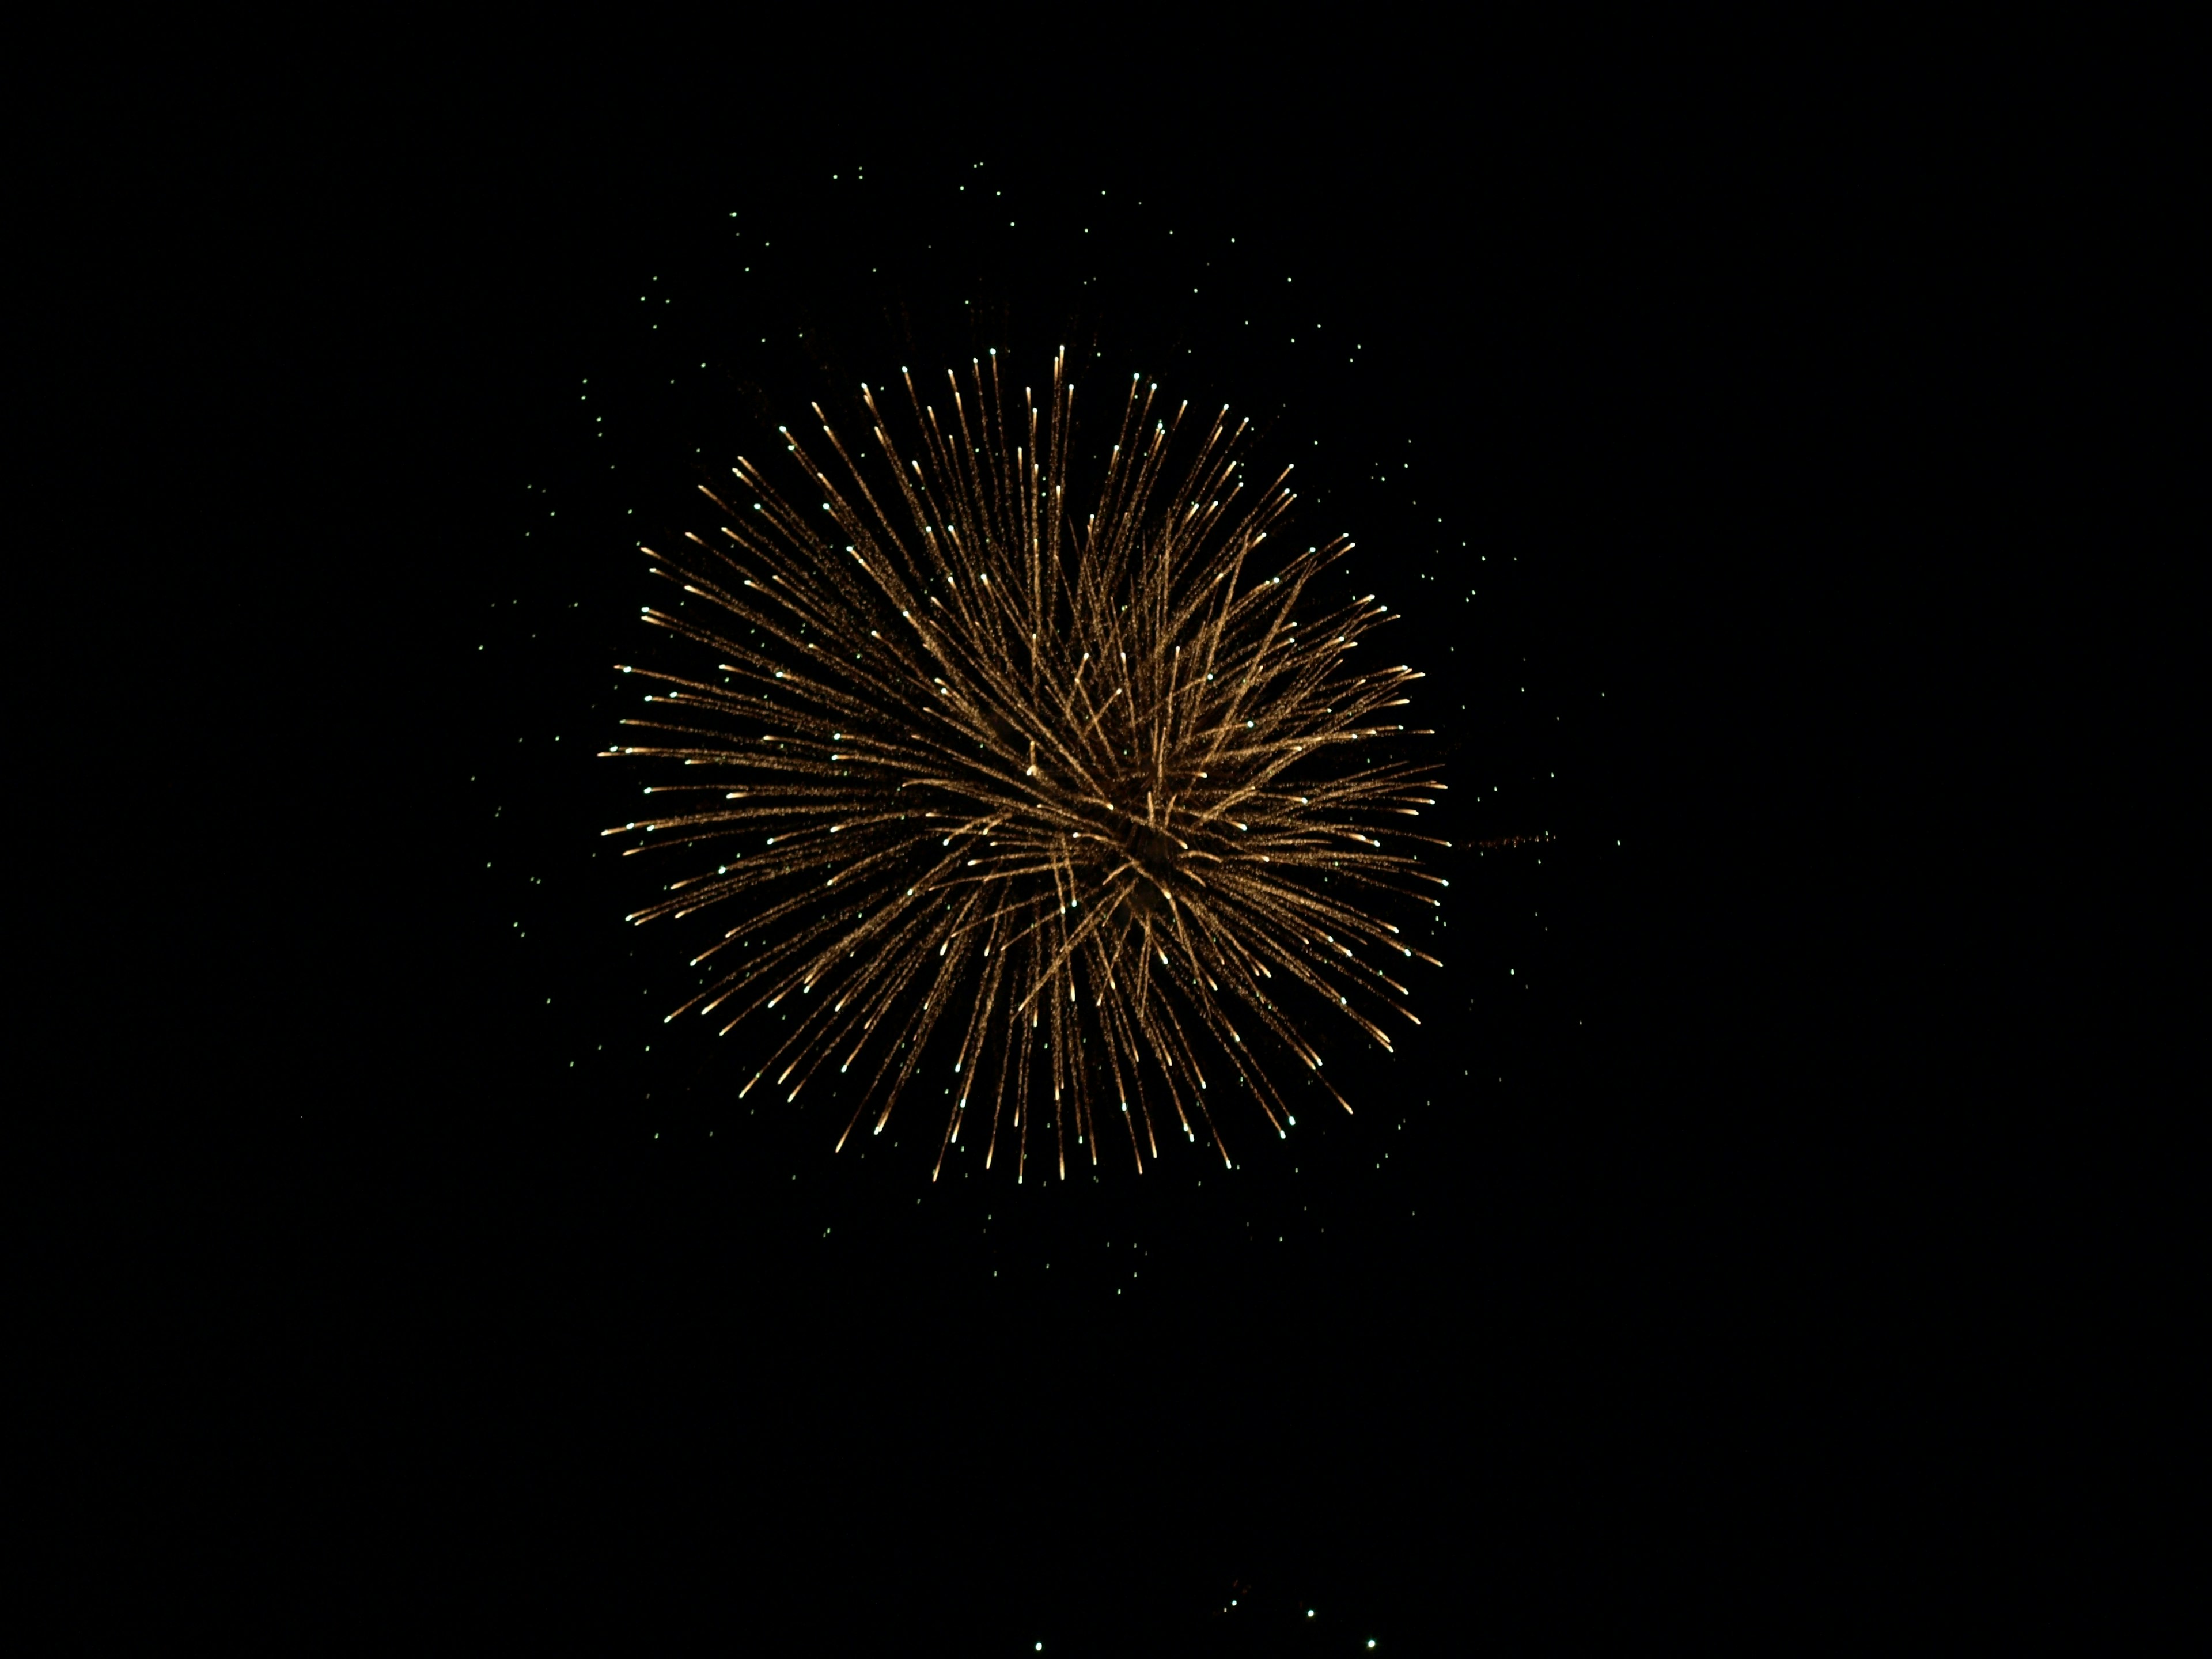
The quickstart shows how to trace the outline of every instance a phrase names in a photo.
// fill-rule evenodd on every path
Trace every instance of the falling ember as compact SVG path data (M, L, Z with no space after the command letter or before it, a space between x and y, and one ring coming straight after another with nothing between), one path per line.
M1377 745L1410 732L1389 720L1414 672L1346 672L1348 647L1391 617L1371 599L1299 615L1313 579L1351 548L1343 538L1288 558L1260 549L1289 511L1288 472L1248 488L1239 445L1249 423L1214 416L1187 465L1168 465L1187 408L1156 416L1157 386L1133 380L1094 503L1066 506L1073 394L1060 353L1043 409L1027 388L1011 409L995 353L939 411L904 380L915 432L908 454L866 386L870 444L850 446L823 421L824 465L782 429L808 492L794 500L742 459L718 538L652 568L706 607L646 616L714 653L697 678L626 668L652 683L649 743L608 753L705 769L699 808L606 830L651 836L630 853L696 848L702 863L632 921L727 907L743 919L698 957L721 974L685 1006L734 1025L801 990L780 1047L757 1073L794 1098L823 1060L866 1080L840 1146L865 1118L878 1133L922 1066L957 1083L936 1164L965 1127L996 1157L1099 1158L1097 1104L1122 1123L1140 1170L1164 1129L1209 1139L1226 1161L1211 1083L1235 1081L1281 1134L1291 1110L1254 1051L1279 1047L1340 1103L1284 992L1336 1011L1387 1049L1379 1015L1413 1018L1402 987L1365 955L1415 956L1360 897L1415 892L1416 844L1443 844L1393 826L1441 789L1431 763L1390 761ZM1030 1099L1049 1085L1043 1127Z

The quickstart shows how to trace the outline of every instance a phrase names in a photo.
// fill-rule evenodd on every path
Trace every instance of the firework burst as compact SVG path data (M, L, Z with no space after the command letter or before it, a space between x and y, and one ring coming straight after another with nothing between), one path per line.
M1416 673L1403 665L1353 673L1350 655L1389 613L1371 597L1302 616L1315 576L1351 549L1346 539L1280 558L1268 544L1291 505L1288 468L1266 486L1247 485L1240 447L1249 426L1222 410L1172 471L1188 404L1166 416L1155 386L1133 380L1095 501L1079 510L1067 485L1075 396L1060 353L1043 407L1029 388L1010 403L995 354L950 383L942 412L902 372L915 437L902 448L871 389L862 387L874 456L866 467L821 412L821 458L780 428L807 489L797 497L741 457L718 538L651 562L686 598L645 617L712 652L717 667L692 678L625 666L650 683L647 744L607 751L702 774L647 788L680 809L605 832L640 837L629 854L681 848L700 861L632 921L717 909L742 917L693 961L713 977L684 1008L738 1023L780 1008L790 1030L740 1093L764 1084L793 1100L826 1065L866 1083L839 1146L866 1120L880 1133L924 1063L950 1065L950 1103L933 1178L963 1131L986 1138L986 1164L1011 1150L1018 1176L1046 1147L1058 1168L1124 1137L1141 1170L1164 1129L1228 1150L1216 1123L1217 1080L1242 1088L1279 1133L1294 1119L1262 1056L1294 1059L1343 1105L1298 1015L1325 1006L1388 1049L1387 1019L1415 1019L1382 961L1429 957L1364 907L1381 895L1425 895L1409 819L1433 803L1433 765L1376 759Z

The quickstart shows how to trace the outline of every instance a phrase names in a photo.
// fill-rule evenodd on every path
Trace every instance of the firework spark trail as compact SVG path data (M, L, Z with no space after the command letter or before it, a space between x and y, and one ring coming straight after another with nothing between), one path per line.
M696 535L681 561L647 551L653 569L716 618L647 606L645 618L715 653L719 681L624 667L647 680L650 741L606 753L709 769L715 781L647 787L690 797L682 810L605 830L641 837L628 852L715 847L714 867L674 880L633 922L743 902L745 919L694 958L743 957L681 1007L737 1023L798 997L791 1030L739 1093L765 1080L794 1101L826 1060L844 1073L872 1054L872 1076L839 1145L871 1110L879 1133L943 1026L953 1054L950 1108L933 1179L973 1110L988 1109L987 1168L1010 1131L1019 1178L1042 1106L1062 1178L1073 1146L1098 1162L1099 1110L1120 1120L1139 1169L1159 1155L1156 1110L1229 1156L1208 1098L1213 1070L1243 1085L1280 1135L1292 1114L1244 1033L1280 1043L1346 1109L1277 988L1304 987L1388 1049L1383 1015L1419 1022L1369 951L1436 963L1352 900L1345 886L1402 894L1427 874L1395 842L1449 845L1383 823L1434 805L1433 763L1359 763L1363 749L1406 727L1382 718L1420 676L1402 665L1354 676L1346 659L1390 613L1369 595L1320 615L1300 614L1315 578L1352 548L1344 538L1260 568L1293 501L1289 469L1249 489L1226 407L1211 420L1179 477L1169 467L1188 407L1155 416L1156 386L1132 380L1096 503L1078 524L1066 498L1074 395L1060 353L1043 410L1026 387L1011 416L995 352L938 410L902 371L916 452L901 449L871 387L861 390L879 469L866 468L816 406L836 477L786 428L778 428L819 505L810 509L740 457L717 544Z

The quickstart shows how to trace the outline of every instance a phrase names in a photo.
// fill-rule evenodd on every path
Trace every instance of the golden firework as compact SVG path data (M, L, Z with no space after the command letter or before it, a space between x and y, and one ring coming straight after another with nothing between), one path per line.
M682 763L705 780L656 785L647 795L688 792L702 799L605 833L639 836L632 854L678 846L714 859L630 920L742 905L744 919L693 960L720 970L670 1018L693 1008L726 1018L723 1031L793 998L790 1032L740 1094L768 1080L793 1100L825 1063L867 1079L840 1145L871 1112L879 1133L927 1056L952 1068L937 1171L973 1115L988 1114L986 1167L1011 1137L1018 1178L1041 1114L1063 1179L1073 1140L1097 1164L1101 1115L1120 1120L1140 1170L1170 1113L1194 1141L1201 1126L1225 1159L1211 1083L1235 1079L1280 1133L1295 1120L1258 1051L1279 1048L1309 1068L1348 1111L1293 1006L1317 997L1388 1049L1392 1014L1413 1021L1405 988L1374 958L1434 961L1360 901L1431 881L1413 852L1386 845L1384 824L1416 817L1443 786L1430 764L1377 759L1376 741L1406 732L1389 717L1419 675L1403 665L1350 672L1349 653L1390 616L1371 594L1325 614L1300 616L1315 578L1352 544L1344 539L1275 559L1270 537L1293 502L1287 467L1265 487L1247 488L1240 446L1250 424L1213 418L1188 465L1170 471L1187 402L1170 416L1141 375L1132 381L1096 500L1079 520L1067 498L1075 391L1057 356L1042 410L1029 387L1010 408L995 352L964 385L949 370L944 414L902 373L915 434L910 453L862 387L878 465L863 467L816 404L836 476L780 428L816 501L780 489L742 457L716 542L692 535L682 562L645 550L685 599L647 620L714 653L711 678L623 667L649 680L653 739L608 754ZM1393 825L1389 842L1444 844Z

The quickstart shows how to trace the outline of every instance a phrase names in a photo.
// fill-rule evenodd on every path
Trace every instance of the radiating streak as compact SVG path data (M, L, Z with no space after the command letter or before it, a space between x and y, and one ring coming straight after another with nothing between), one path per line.
M641 668L655 717L623 722L665 736L607 755L714 769L715 782L649 787L720 791L721 799L608 830L646 838L625 853L723 842L712 869L672 881L632 922L739 904L746 919L692 959L745 952L676 1012L738 1010L720 1029L782 1006L792 1026L739 1094L767 1077L794 1100L821 1063L875 1062L840 1146L866 1114L880 1133L945 1019L957 1079L933 1179L972 1109L988 1110L987 1168L1006 1135L1024 1179L1032 1127L1051 1131L1050 1160L1064 1178L1071 1143L1098 1161L1097 1091L1106 1088L1139 1168L1158 1155L1154 1104L1229 1157L1212 1110L1204 1035L1279 1135L1291 1115L1231 1009L1320 1077L1322 1057L1269 986L1297 983L1389 1049L1369 1006L1413 1019L1406 988L1358 954L1369 943L1435 964L1350 900L1358 889L1402 894L1418 854L1386 849L1382 820L1434 805L1432 765L1389 762L1348 772L1348 750L1406 730L1376 719L1418 675L1402 665L1354 678L1337 666L1368 629L1393 619L1370 596L1312 615L1312 581L1352 548L1344 538L1247 572L1291 507L1290 468L1250 489L1226 406L1209 421L1180 475L1168 466L1189 406L1154 416L1158 386L1133 378L1095 504L1078 519L1066 507L1074 397L1061 353L1042 398L1026 386L1011 413L997 354L947 378L948 407L930 404L903 370L913 452L904 453L872 388L861 388L878 471L815 409L830 465L778 428L814 506L803 509L743 457L735 502L702 488L728 520L680 561L647 550L652 569L693 601L686 611L645 608L645 620L713 651L720 684ZM1050 1085L1042 1126L1030 1091Z

